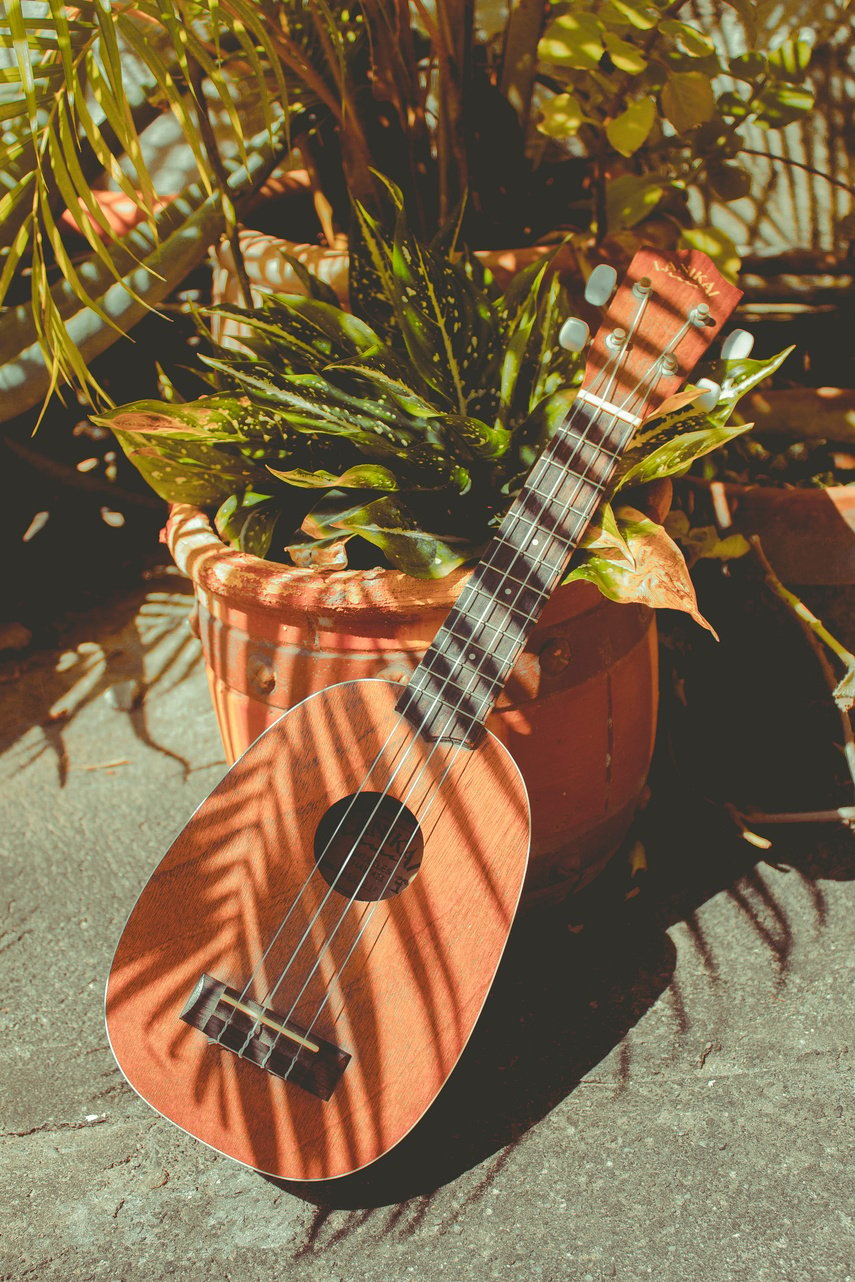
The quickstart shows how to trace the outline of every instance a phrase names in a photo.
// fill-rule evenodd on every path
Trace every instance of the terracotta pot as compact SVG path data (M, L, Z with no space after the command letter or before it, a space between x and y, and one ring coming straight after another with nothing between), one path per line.
M587 883L602 869L625 836L644 790L653 746L657 703L657 648L654 613L646 607L609 603L589 584L577 583L558 589L544 611L488 724L516 758L530 792L533 827L532 860L526 889L528 902L558 897ZM195 628L201 639L213 701L227 757L233 762L281 712L320 688L343 680L371 676L404 681L430 643L468 575L462 570L441 581L424 582L387 569L318 573L272 563L225 548L200 510L179 504L172 509L165 536L177 565L193 579L197 602Z
M764 551L780 579L793 586L855 585L855 484L820 488L803 488L768 485L745 485L686 478L681 483L703 507L704 514L726 528L730 522L736 532L760 537ZM799 389L754 393L747 397L740 408L747 418L756 421L758 434L775 433L776 425L787 424L789 436L797 440L798 424L805 423L805 439L815 439L827 432L829 440L855 425L855 390L827 388Z

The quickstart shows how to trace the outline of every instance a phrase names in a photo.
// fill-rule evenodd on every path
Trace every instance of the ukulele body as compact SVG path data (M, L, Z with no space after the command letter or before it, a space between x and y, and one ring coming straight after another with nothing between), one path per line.
M159 1112L210 1146L262 1172L293 1180L327 1180L366 1166L403 1139L438 1094L470 1036L498 966L521 893L528 857L529 811L524 782L506 748L487 731L474 749L423 741L395 709L402 687L382 680L358 680L323 689L283 715L232 767L169 849L132 911L116 951L107 990L107 1027L112 1047L127 1081Z

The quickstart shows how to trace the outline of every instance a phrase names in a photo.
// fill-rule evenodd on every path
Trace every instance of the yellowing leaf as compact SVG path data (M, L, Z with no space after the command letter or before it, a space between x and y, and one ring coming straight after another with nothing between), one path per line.
M575 135L582 124L588 120L575 96L569 93L564 93L555 96L544 105L542 118L538 125L540 131L552 137L570 137Z
M656 115L656 109L652 98L646 97L631 103L624 112L606 125L606 134L613 147L623 156L630 156L642 146L652 129Z
M681 235L681 245L699 250L707 255L715 264L723 275L732 281L736 280L741 264L741 259L737 250L730 238L721 229L710 227L685 228Z
M661 103L663 112L678 133L682 134L712 118L715 108L715 101L710 78L699 71L670 73L661 91Z
M548 63L584 70L596 69L605 51L602 37L603 25L594 14L587 12L565 13L550 23L538 45L538 58Z
M669 608L687 612L701 626L713 631L699 611L695 592L683 554L664 529L632 507L622 507L617 513L619 527L632 554L633 562L617 561L594 555L580 558L565 581L583 579L594 583L605 596L622 603L637 602L656 608Z

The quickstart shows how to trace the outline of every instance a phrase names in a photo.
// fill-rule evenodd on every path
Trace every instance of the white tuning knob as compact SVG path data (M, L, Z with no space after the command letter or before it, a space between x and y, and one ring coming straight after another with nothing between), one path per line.
M695 401L695 406L703 411L712 411L716 406L721 396L722 389L720 385L712 380L706 378L698 379L697 386L705 389L704 394Z
M723 360L743 359L749 356L753 348L754 338L748 331L741 329L736 329L729 334L722 343L721 356Z
M586 283L584 294L585 300L593 306L602 306L609 300L616 285L617 275L616 269L607 264L599 264L593 270Z
M559 332L558 341L561 347L572 352L581 352L589 338L589 328L584 321L576 317L571 317L565 320Z

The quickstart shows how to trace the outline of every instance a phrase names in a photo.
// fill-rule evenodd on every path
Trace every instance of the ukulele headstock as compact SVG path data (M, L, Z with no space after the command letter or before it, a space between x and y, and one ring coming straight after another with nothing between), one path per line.
M662 402L678 391L739 302L743 292L722 277L707 255L695 250L663 251L645 248L637 252L607 308L591 345L580 392L622 408L626 414L639 420L650 415Z

